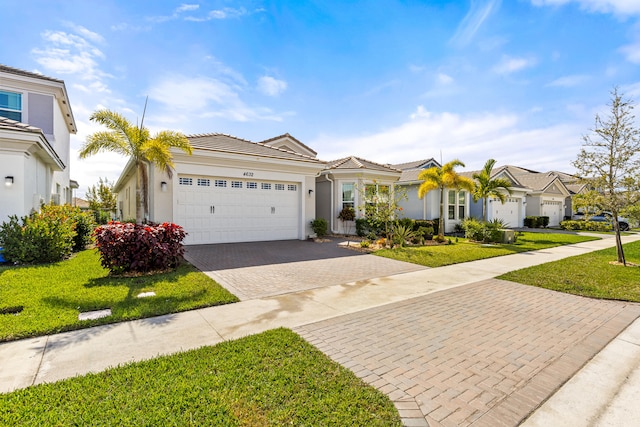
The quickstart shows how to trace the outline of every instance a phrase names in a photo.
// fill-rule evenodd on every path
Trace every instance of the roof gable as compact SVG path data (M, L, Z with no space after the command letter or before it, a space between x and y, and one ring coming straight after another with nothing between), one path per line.
M354 156L351 156L340 159L327 162L328 169L339 170L337 169L345 170L362 169L379 171L386 172L400 173L401 171L398 169L389 165L384 165Z
M299 140L287 133L265 140L259 143L268 146L278 148L295 153L306 155L312 157L316 157L317 153L309 147L301 142Z
M432 159L427 159L397 164L391 165L395 168L400 170L419 169L427 169L433 167L439 167L441 166L435 159L431 158Z

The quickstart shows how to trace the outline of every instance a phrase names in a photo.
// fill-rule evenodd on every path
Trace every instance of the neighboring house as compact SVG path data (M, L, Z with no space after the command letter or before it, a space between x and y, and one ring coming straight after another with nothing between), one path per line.
M63 81L18 69L0 65L0 175L0 222L6 221L10 215L23 216L38 210L43 203L65 204L71 203L72 193L69 168L70 160L70 134L76 134L76 127L65 86Z
M288 134L257 143L224 134L214 133L187 136L194 150L191 156L178 150L174 151L175 172L171 178L155 167L150 167L147 220L154 222L173 222L183 226L187 234L184 244L202 244L297 239L304 240L312 233L310 223L316 216L314 191L316 177L325 167L324 163L316 158L316 152ZM135 197L136 169L130 160L114 186L118 199L118 217L125 220L135 218Z
M560 178L557 173L553 172L542 173L514 166L506 166L507 171L519 181L522 186L532 190L527 194L526 207L526 216L545 216L549 217L549 226L558 226L564 218L567 207L567 198L569 201L572 194Z
M425 220L434 220L440 217L440 190L433 190L427 193L422 200L418 196L418 189L422 181L418 179L420 172L431 167L442 167L439 163L433 159L423 160L394 165L394 167L402 170L402 174L398 182L400 189L405 192L407 198L399 203L403 209L403 215L407 218ZM453 232L457 224L470 215L470 206L471 200L469 192L463 190L445 189L444 206L444 217L445 232Z
M354 221L343 221L337 218L343 208L354 208L357 218L364 217L364 207L374 199L381 200L393 200L394 185L401 176L401 171L395 167L375 163L355 156L351 156L328 162L325 168L316 179L316 203L317 217L326 219L329 224L331 232L342 234L355 234L355 226Z
M565 185L567 189L570 193L570 196L566 198L565 202L565 206L564 219L571 219L574 213L573 204L573 200L572 200L575 195L582 194L588 191L588 185L584 182L581 181L580 177L566 173L557 171L550 172L556 174Z
M524 226L524 219L526 215L527 196L531 190L520 183L516 177L510 173L507 166L503 166L492 170L491 179L505 179L513 184L509 187L511 194L501 189L500 190L505 196L505 202L503 203L497 198L481 199L475 202L471 200L470 216L475 218L482 219L482 205L485 204L486 214L487 221L500 220L504 222L509 228L519 228ZM460 174L472 178L475 173L479 173L480 171L464 172Z

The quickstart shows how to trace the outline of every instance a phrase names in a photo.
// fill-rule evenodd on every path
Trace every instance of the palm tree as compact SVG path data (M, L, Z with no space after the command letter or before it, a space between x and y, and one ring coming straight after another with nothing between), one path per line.
M79 153L79 158L85 158L103 151L114 152L129 157L136 167L136 220L138 224L142 223L147 209L148 179L148 164L153 165L166 172L171 179L174 166L172 158L171 148L177 148L188 154L192 154L192 148L186 136L181 133L172 131L161 131L151 137L149 131L143 126L144 114L139 126L131 124L125 117L118 113L105 109L95 111L90 117L90 120L107 127L109 131L98 131L88 136Z
M503 204L506 202L506 195L500 189L504 190L511 196L511 191L510 187L512 184L509 180L502 178L491 178L491 173L496 162L494 159L488 159L483 168L479 173L474 173L473 177L476 181L472 195L475 202L481 199L483 199L482 209L483 221L486 221L486 208L487 200L491 197L497 198Z
M459 190L464 189L472 191L474 187L474 183L472 179L459 175L455 170L456 166L465 167L464 163L456 158L440 167L434 167L424 170L419 174L418 179L422 181L418 190L418 196L421 200L430 190L440 189L440 214L438 232L438 237L443 238L444 232L444 194L446 188Z

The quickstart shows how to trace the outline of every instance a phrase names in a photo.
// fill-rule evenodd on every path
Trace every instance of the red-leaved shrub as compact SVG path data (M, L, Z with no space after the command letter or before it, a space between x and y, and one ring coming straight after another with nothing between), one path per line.
M175 268L180 264L184 251L182 241L186 234L181 226L171 223L138 225L130 223L111 222L97 228L94 233L96 245L100 253L102 266L117 274L133 272L145 272Z

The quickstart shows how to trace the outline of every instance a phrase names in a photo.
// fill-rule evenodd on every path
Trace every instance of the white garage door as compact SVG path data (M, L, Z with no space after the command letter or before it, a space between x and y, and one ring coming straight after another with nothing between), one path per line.
M519 220L520 216L519 211L520 203L520 199L512 198L507 197L503 205L499 200L493 200L491 203L493 210L493 219L497 218L500 219L506 223L508 227L512 228L516 228L520 226L520 222Z
M542 212L542 216L549 216L549 226L558 226L563 218L563 202L555 201L543 201Z
M202 244L297 239L299 235L300 193L300 184L291 182L259 181L220 177L203 177L180 175L178 179L176 223L183 226L188 234L184 244Z

